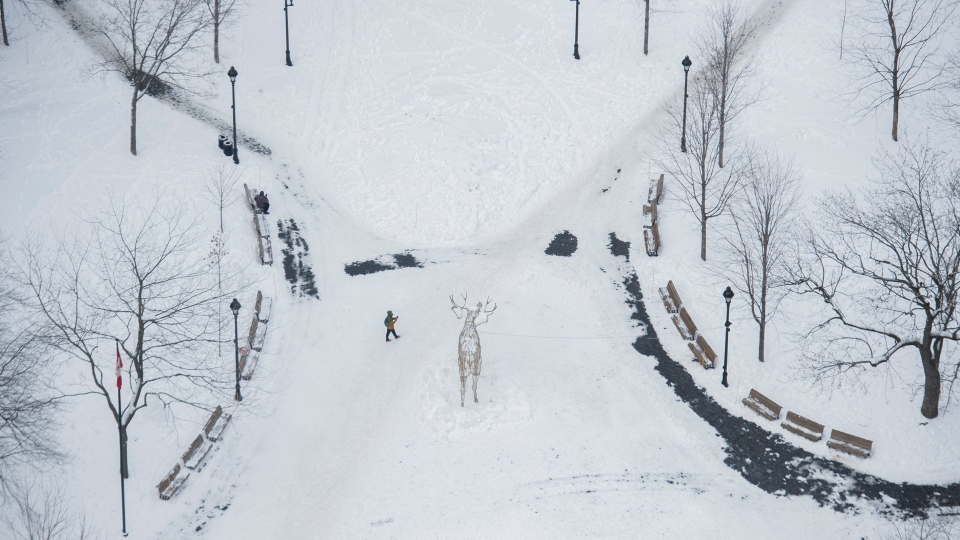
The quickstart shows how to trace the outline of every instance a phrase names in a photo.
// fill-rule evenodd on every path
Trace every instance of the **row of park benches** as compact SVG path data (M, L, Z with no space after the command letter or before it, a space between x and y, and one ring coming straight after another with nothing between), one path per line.
M662 197L664 176L662 173L657 180L651 180L648 195L648 204L643 206L645 247L648 256L658 256L660 247L660 238L658 226L658 214L657 207Z
M671 318L675 326L684 340L689 341L688 346L693 354L693 360L699 362L704 369L711 369L715 367L717 355L697 328L688 312L683 305L679 295L671 279L665 288L660 288L659 293L667 312L671 314Z
M174 467L157 486L160 498L168 501L184 484L191 474L183 469L195 470L202 463L209 454L215 442L219 440L227 424L232 416L224 413L222 407L218 405L205 425L201 434L196 437L188 449Z
M183 486L190 474L187 470L194 471L201 465L212 449L215 443L220 439L226 425L232 416L224 413L222 407L218 405L205 425L202 432L194 440L172 469L157 486L160 498L167 501ZM262 292L258 291L254 309L253 319L241 350L247 351L240 356L239 371L243 380L249 380L254 373L259 355L263 347L266 334L266 324L269 320L272 303L271 298L263 296Z
M254 199L258 192L247 187L246 182L243 185L246 200L253 213L254 226L258 236L258 254L263 265L273 265L273 255L269 224L265 215L261 213L257 207Z
M872 453L872 441L832 428L830 438L827 442L828 447L862 458L868 458ZM816 443L822 439L825 426L793 412L788 411L781 425L784 429ZM754 389L751 389L749 394L742 402L761 416L772 421L778 420L782 411L782 407Z

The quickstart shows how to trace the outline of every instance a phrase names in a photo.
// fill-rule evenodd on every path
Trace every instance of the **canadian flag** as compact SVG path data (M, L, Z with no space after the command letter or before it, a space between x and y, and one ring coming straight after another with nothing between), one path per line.
M123 365L119 349L119 341L116 344L116 365L117 387L119 390L122 386L122 379L121 370Z

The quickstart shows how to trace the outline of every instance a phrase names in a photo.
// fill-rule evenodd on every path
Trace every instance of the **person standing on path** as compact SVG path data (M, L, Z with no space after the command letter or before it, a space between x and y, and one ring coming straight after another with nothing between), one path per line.
M388 311L384 323L387 328L386 335L386 341L389 342L391 341L390 334L393 333L394 337L398 339L401 337L395 333L394 326L399 317L394 317L392 311Z

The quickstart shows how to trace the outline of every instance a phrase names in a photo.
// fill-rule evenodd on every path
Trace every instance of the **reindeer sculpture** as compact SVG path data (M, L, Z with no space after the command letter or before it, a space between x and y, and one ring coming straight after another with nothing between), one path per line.
M453 305L452 310L458 319L465 318L464 326L460 334L458 343L459 363L459 370L461 386L461 406L464 407L465 387L468 374L472 374L473 380L472 384L475 403L478 403L477 392L477 384L480 374L482 361L480 341L476 326L487 321L491 313L496 310L496 303L492 309L487 309L490 303L489 297L485 305L478 301L476 308L472 310L467 307L467 295L462 295L463 305L456 304L452 294L449 299ZM483 319L478 322L477 317L483 313Z

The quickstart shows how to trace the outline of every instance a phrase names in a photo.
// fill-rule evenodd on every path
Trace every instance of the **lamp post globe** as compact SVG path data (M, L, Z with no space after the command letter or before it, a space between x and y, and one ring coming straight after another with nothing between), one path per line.
M721 384L726 387L729 387L727 378L728 374L727 365L729 334L731 324L729 318L731 300L733 299L734 293L730 287L728 286L723 293L726 305L725 337L724 354L723 371Z
M684 92L683 111L682 128L681 147L681 151L685 153L686 149L685 131L688 91L688 74L689 70L692 65L692 61L690 60L689 56L685 56L681 63L684 71Z
M235 325L235 371L236 379L235 398L237 402L242 401L240 386L239 350L238 339L238 316L241 305L235 297L229 306L234 315Z
M235 89L235 84L238 73L232 65L227 73L231 82L232 98L233 122L233 160L235 164L239 164L239 159L238 154L239 146L237 138L236 121Z

